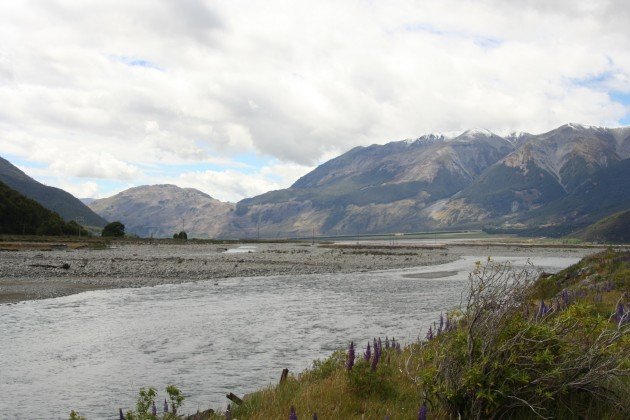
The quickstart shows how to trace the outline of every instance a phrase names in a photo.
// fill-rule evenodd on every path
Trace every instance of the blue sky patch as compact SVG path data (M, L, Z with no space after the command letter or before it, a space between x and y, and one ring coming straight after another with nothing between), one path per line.
M117 61L132 67L140 67L144 68L153 69L163 72L166 70L151 61L135 57L121 56L112 56Z

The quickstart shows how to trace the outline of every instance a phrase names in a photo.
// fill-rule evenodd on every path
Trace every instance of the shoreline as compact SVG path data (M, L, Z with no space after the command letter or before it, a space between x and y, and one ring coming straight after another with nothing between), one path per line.
M0 304L14 304L22 301L66 296L87 291L117 288L142 287L238 277L261 277L266 276L362 272L416 267L448 263L466 255L478 255L482 246L485 256L532 256L537 255L582 257L607 247L583 247L534 244L462 243L430 244L370 244L367 248L353 244L263 243L221 244L120 244L106 249L62 248L49 250L29 249L0 252Z

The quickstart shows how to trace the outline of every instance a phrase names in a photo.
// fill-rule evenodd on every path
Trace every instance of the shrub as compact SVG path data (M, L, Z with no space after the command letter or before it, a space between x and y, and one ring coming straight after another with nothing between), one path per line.
M566 403L571 396L582 395L587 402L603 402L622 408L621 390L627 389L628 368L622 351L612 351L629 331L625 326L616 327L598 314L591 305L581 302L565 307L540 303L540 309L533 305L533 277L531 270L513 271L506 265L495 264L490 261L484 265L479 264L470 276L470 286L465 300L463 315L454 330L423 344L415 374L429 395L453 417L476 418L500 417L526 412L541 417Z
M125 226L120 221L116 221L108 224L103 228L102 233L102 237L123 237L125 233Z

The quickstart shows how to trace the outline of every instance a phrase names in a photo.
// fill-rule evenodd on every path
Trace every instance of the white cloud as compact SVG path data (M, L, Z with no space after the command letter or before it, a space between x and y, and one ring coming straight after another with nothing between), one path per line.
M520 2L433 0L318 2L270 0L263 2L189 0L174 2L167 0L110 1L33 0L0 3L0 95L0 155L9 154L48 166L49 176L72 177L78 186L88 177L139 183L160 178L160 164L229 163L234 156L253 153L270 157L269 167L287 164L303 168L355 146L416 137L427 132L461 130L472 127L485 127L496 131L517 130L541 132L570 121L599 125L616 125L628 112L628 106L612 101L610 91L630 93L630 9L626 1L557 1L529 0ZM182 181L215 186L220 193L205 188L206 193L238 199L288 182L262 170L253 174L225 166L225 170L199 171L182 175ZM151 178L143 170L151 167Z
M199 189L220 200L235 202L245 197L252 197L269 191L287 188L302 176L314 168L297 164L288 164L276 163L269 166L265 166L254 172L244 172L230 169L221 171L202 171L181 173L176 179L166 179L164 183L173 183L179 186Z

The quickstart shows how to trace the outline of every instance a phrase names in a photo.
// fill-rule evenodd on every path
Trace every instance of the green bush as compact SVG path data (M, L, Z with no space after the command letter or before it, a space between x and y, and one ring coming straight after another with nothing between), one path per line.
M102 237L123 237L125 234L125 226L120 221L116 221L108 224L103 228L102 233Z

